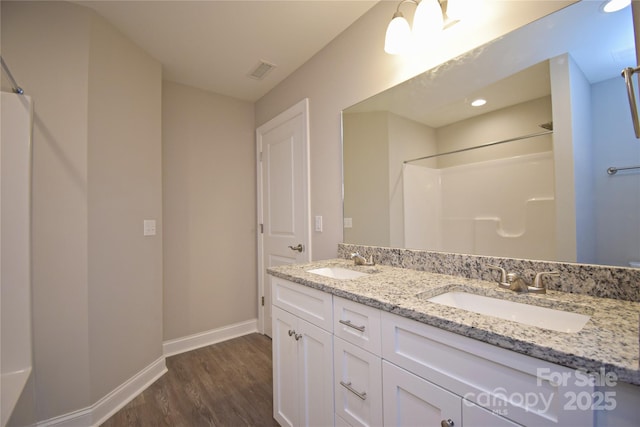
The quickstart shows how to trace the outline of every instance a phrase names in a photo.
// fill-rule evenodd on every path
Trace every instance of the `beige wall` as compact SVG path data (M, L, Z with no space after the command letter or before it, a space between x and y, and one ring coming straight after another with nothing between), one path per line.
M261 125L304 97L308 97L310 102L311 211L311 215L324 215L324 232L314 234L312 253L315 259L335 257L337 244L342 240L341 158L340 113L343 109L462 53L565 6L568 2L554 1L539 1L495 2L500 11L490 23L476 19L464 21L441 35L439 40L422 53L410 57L390 56L383 52L384 37L387 25L398 3L382 1L294 73L256 103L256 125Z
M87 9L69 3L51 2L12 2L2 1L2 53L22 87L34 98L32 264L34 350L37 420L43 420L85 408L162 355L161 293L161 236L142 238L142 222L145 217L161 220L160 142L160 66Z
M343 154L346 163L353 166L344 175L344 191L345 195L344 216L352 220L352 227L344 230L345 237L350 242L356 242L367 245L390 246L389 198L389 153L387 112L372 112L370 113L353 113L345 114L343 131L345 138L351 142L344 150ZM377 171L372 176L368 173L373 170Z
M91 388L91 402L95 402L123 383L162 355L162 241L161 110L161 66L98 16L92 14L90 40L88 105L88 223L89 345ZM143 219L157 220L157 236L143 236Z
M253 104L166 81L163 86L163 167L165 232L164 239L164 339L169 340L256 318L257 314L256 235L256 176L254 123Z

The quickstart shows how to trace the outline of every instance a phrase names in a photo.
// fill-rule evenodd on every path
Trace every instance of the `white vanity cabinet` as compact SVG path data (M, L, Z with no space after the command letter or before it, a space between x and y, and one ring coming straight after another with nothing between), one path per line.
M272 333L274 417L281 426L328 426L334 424L333 389L333 352L331 328L332 324L332 295L273 277L272 282L273 293Z
M382 382L381 369L380 310L338 297L334 297L334 385L336 418L353 427L382 426Z
M408 427L421 425L430 426L464 426L516 427L520 425L463 399L459 396L409 372L387 361L383 361L384 405L384 425L400 427L404 426Z
M407 371L424 380L423 387L434 386L432 405L441 421L451 419L455 426L467 426L484 425L478 419L491 419L491 425L560 426L594 426L594 411L570 407L572 396L586 395L591 396L594 390L593 385L583 384L574 370L507 350L386 312L382 312L382 356L385 361ZM383 368L385 393L384 406L385 418L394 416L394 405L400 401L399 394L408 393L410 382L401 370L390 370L387 365ZM417 411L425 411L424 407L430 399L428 393L422 397L423 403L417 404L415 394L412 398ZM449 400L456 401L460 409L456 410L456 403L449 406ZM455 417L460 417L457 423Z
M575 407L577 397L593 396L594 384L580 384L574 370L527 356L301 285L274 277L272 281L273 325L273 360L274 418L283 426L413 426L417 425L465 427L491 426L496 427L531 426L594 426L594 410Z

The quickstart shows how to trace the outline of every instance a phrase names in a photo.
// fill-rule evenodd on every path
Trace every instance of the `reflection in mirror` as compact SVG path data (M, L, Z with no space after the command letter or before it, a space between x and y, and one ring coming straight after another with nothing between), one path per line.
M634 138L621 69L636 63L630 7L614 14L602 13L599 2L579 2L343 111L343 131L345 243L521 258L628 266L640 259L640 173L633 169L615 178L605 172L610 167L640 164L640 144ZM479 97L488 100L483 107L471 107L471 102Z

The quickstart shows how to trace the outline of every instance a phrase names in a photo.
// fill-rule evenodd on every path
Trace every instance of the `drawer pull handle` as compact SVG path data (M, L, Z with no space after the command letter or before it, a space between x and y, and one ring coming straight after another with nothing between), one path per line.
M354 389L351 382L346 383L340 380L340 384L358 397L363 400L366 400L367 395L366 392L359 392Z
M352 324L350 320L339 320L339 323L343 324L347 326L357 330L361 332L364 332L365 330L365 326L357 326L353 324Z
M446 419L448 420L442 420L441 423L441 427L452 427L454 426L454 422L450 419Z
M297 334L297 332L294 336L295 340L297 341L301 339L302 338L302 334Z
M295 334L295 330L289 330L288 333L289 336L291 336Z

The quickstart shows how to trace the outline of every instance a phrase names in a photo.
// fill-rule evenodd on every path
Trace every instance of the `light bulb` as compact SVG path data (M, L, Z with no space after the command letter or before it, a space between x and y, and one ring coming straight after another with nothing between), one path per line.
M393 54L394 55L406 52L410 46L411 40L411 30L407 21L400 12L397 12L389 24L386 33L384 50L389 54Z
M422 42L427 41L441 31L443 27L443 14L438 0L421 0L415 12L413 23L413 36L419 43Z
M448 0L446 6L446 12L448 17L452 20L462 20L465 16L469 16L469 13L473 13L472 10L474 7L473 1L467 0ZM478 1L474 1L477 3Z

